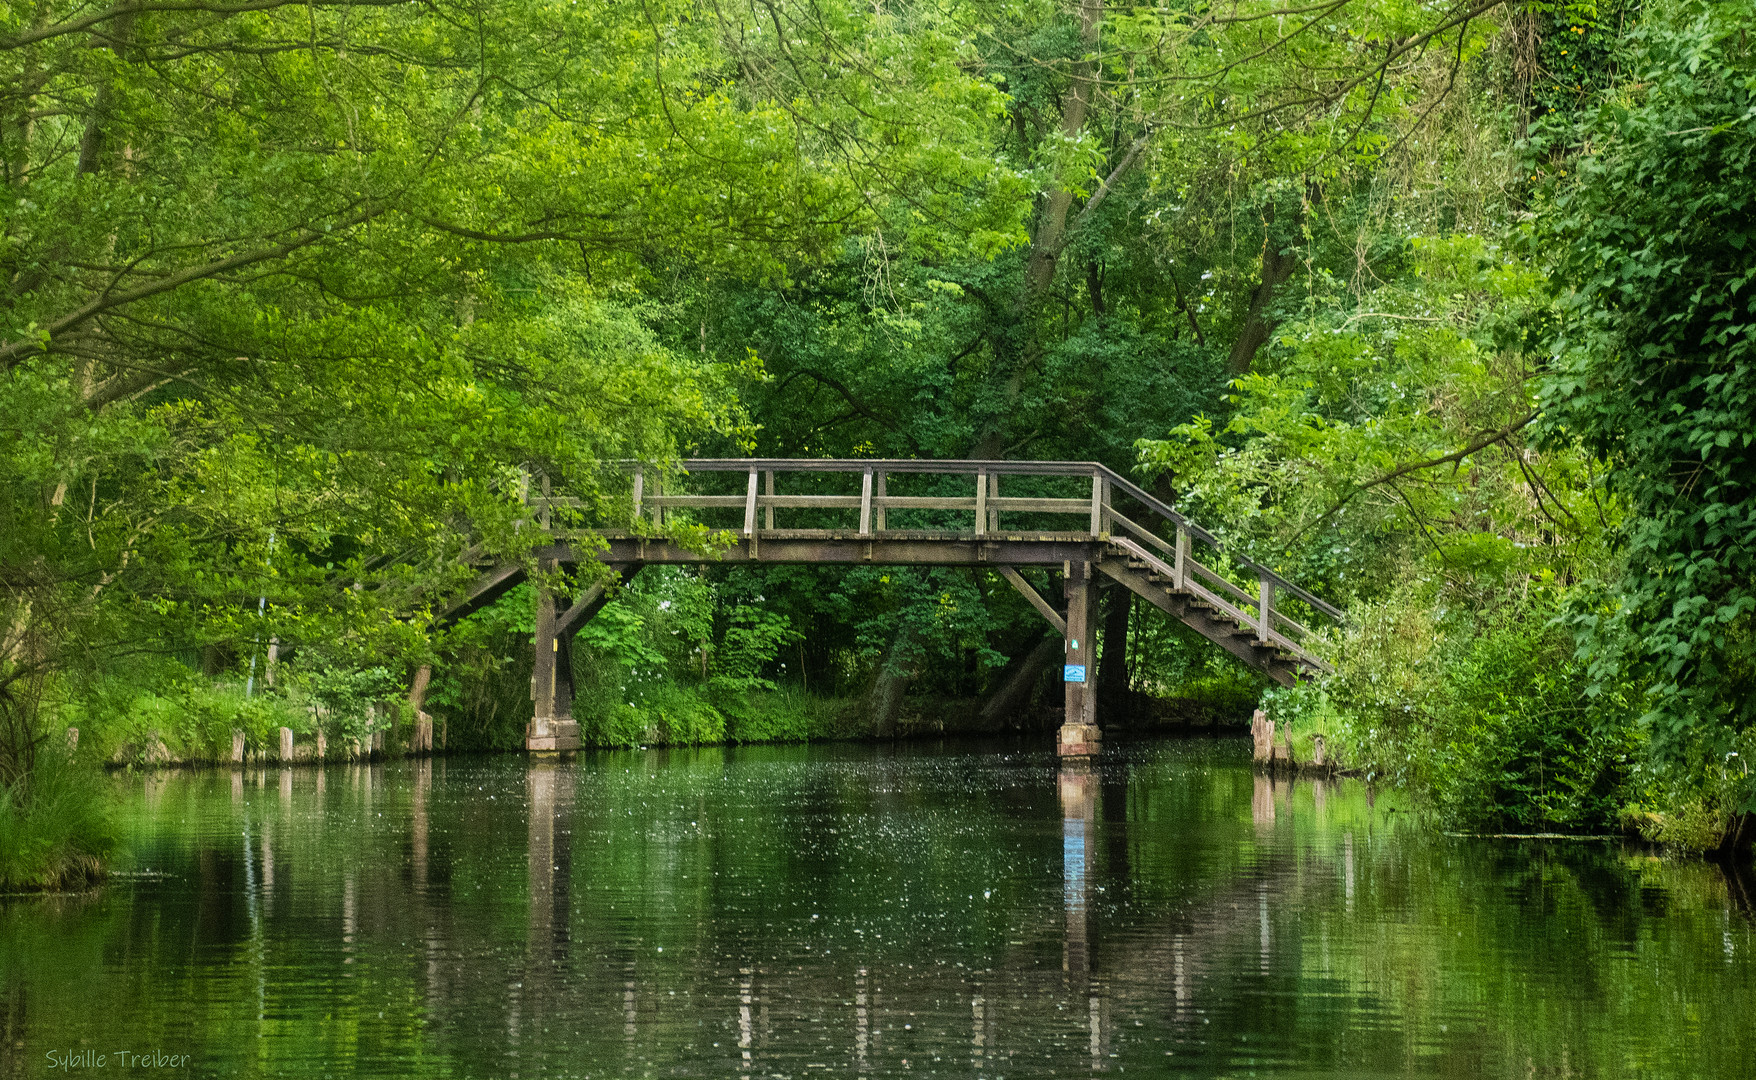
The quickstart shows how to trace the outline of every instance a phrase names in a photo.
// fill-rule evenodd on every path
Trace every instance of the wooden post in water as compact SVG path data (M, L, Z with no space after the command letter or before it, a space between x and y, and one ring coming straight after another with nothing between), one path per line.
M562 635L557 632L556 599L551 589L539 589L534 640L532 693L533 717L527 730L526 748L531 752L551 752L575 750L580 746L577 724L571 716L572 697L570 651L563 649ZM557 568L556 561L544 559L540 565L542 571L551 572ZM563 664L569 664L568 669L563 673Z
M1253 743L1253 763L1258 766L1269 766L1272 762L1272 747L1274 735L1274 725L1263 709L1256 709L1251 720L1251 731Z
M1063 758L1096 756L1101 750L1101 733L1096 719L1095 654L1090 637L1092 605L1096 592L1091 579L1096 569L1093 564L1084 561L1069 563L1066 584L1067 607L1063 678L1065 707L1063 724L1058 736L1058 754Z
M424 702L431 678L431 665L422 665L416 672L411 682L409 700L415 718L413 735L409 748L410 752L417 755L430 754L433 749L433 721L431 716L424 711Z

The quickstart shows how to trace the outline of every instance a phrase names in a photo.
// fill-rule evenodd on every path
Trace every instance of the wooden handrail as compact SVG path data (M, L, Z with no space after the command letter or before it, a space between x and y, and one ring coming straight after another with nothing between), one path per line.
M1111 493L1121 493L1170 522L1189 537L1224 553L1226 549L1218 537L1101 462L1058 462L998 460L699 458L675 462L684 472L799 472L864 474L862 496L780 496L765 492L757 496L756 508L861 508L863 532L869 531L875 514L882 509L941 509L979 513L975 533L989 533L987 516L1001 512L1090 513L1090 530L1095 536L1110 520L1163 549L1164 541L1110 508ZM973 498L926 499L891 496L873 491L871 476L895 473L980 476L983 489ZM1007 499L990 494L984 485L1001 475L1076 478L1089 478L1093 486L1091 499ZM613 464L635 472L635 506L645 504L662 513L662 507L746 507L748 496L664 496L655 480L652 493L641 499L642 464L630 461ZM1315 611L1338 622L1345 620L1345 612L1265 566L1235 553L1232 557L1234 565L1309 605ZM1235 591L1243 592L1191 559L1191 564Z

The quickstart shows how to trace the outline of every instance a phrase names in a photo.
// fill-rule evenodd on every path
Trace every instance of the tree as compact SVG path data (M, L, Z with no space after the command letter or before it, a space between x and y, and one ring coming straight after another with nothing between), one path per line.
M519 552L519 468L538 467L592 504L614 459L670 460L687 440L741 428L732 387L754 373L743 352L726 365L658 342L641 288L683 271L780 282L869 216L874 192L903 188L921 199L991 173L922 102L981 113L997 96L959 70L955 47L929 27L858 12L826 21L817 7L779 4L742 12L686 4L339 0L228 5L47 0L0 14L0 436L0 716L17 720L0 743L0 774L27 769L41 680L77 650L172 649L195 641L247 641L272 624L284 641L353 641L359 651L420 652L424 635L407 621L467 573L459 551ZM764 53L797 77L783 86L752 58ZM775 43L771 15L794 29Z
M1632 671L1651 687L1650 711L1644 716L1662 756L1717 767L1756 718L1756 336L1756 178L1756 66L1744 5L1690 2L1632 33L1634 82L1606 97L1579 133L1593 150L1578 159L1574 177L1557 177L1538 234L1555 252L1569 321L1543 396L1546 421L1557 438L1579 437L1609 462L1611 484L1629 508L1621 534L1624 561L1609 616L1596 607L1577 614L1582 646L1605 681L1616 676L1617 640L1632 640ZM1550 128L1537 136L1552 141L1573 133Z

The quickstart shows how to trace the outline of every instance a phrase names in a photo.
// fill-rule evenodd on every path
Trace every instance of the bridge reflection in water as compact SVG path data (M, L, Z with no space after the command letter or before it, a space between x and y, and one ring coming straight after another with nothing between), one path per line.
M1252 774L1242 744L1197 742L1124 747L1102 765L1060 767L1050 753L893 747L731 748L587 756L577 761L467 760L124 777L130 852L148 875L120 880L99 897L8 902L0 955L53 959L0 967L0 1011L13 1041L0 1049L0 1075L28 1074L47 1048L125 1042L192 1053L203 1075L555 1076L957 1073L976 1077L1296 1071L1318 1061L1338 1075L1513 1075L1564 1058L1589 1075L1612 1075L1640 1047L1665 1075L1738 1076L1692 1048L1752 1049L1747 1004L1756 997L1756 933L1714 867L1652 863L1601 845L1471 841L1412 831L1355 783L1281 782ZM1686 1020L1702 1038L1665 1042ZM1467 991L1435 1000L1435 980Z
M1054 979L1034 948L1005 955L998 966L964 968L958 995L968 1011L934 1009L937 1026L917 1022L925 990L917 968L944 965L931 956L884 965L853 958L838 972L759 962L721 969L726 986L703 996L724 1002L725 1015L699 1021L723 1030L739 1074L765 1074L796 1058L803 1046L834 1057L839 1034L841 1064L862 1075L906 1055L891 1045L949 1038L945 1025L960 1011L967 1017L969 1064L980 1075L1005 1068L1020 1054L1040 1053L1042 1003L1053 1000L1063 1048L1078 1045L1087 1070L1107 1071L1115 1060L1115 1007L1133 1015L1157 1000L1174 1028L1196 1045L1208 1042L1200 1029L1235 988L1239 943L1248 939L1253 967L1264 980L1275 976L1276 950L1273 927L1289 891L1323 877L1325 859L1308 859L1300 873L1289 860L1270 854L1253 874L1187 906L1175 918L1145 934L1130 926L1115 947L1107 947L1100 929L1104 893L1128 888L1125 806L1130 800L1127 770L1111 769L1107 778L1117 812L1107 832L1103 816L1105 771L1091 761L1063 761L1054 775L1060 822L1061 879L1058 927L1037 926L1019 946L1058 937L1061 977ZM549 1031L552 1024L580 1021L547 1011L545 1001L576 998L582 990L601 991L605 983L569 965L575 792L580 772L573 763L539 759L528 770L528 938L508 1036ZM675 1033L669 998L645 967L631 957L618 986L626 1060L630 1067L657 1060L651 1041ZM1278 827L1289 832L1300 817L1320 829L1334 781L1277 779L1258 772L1250 779L1250 824L1258 841L1271 842ZM790 1035L771 1045L770 1001L778 999L788 1016ZM1354 890L1351 832L1343 834L1341 873L1350 905ZM529 1066L553 1060L555 1055L531 1048L519 1053ZM1295 788L1306 792L1298 812L1292 806ZM1078 1040L1065 1038L1069 1019L1078 1028ZM941 980L931 979L936 996L945 989ZM857 894L862 882L840 882ZM1216 997L1203 1003L1202 986ZM710 919L700 931L714 935Z

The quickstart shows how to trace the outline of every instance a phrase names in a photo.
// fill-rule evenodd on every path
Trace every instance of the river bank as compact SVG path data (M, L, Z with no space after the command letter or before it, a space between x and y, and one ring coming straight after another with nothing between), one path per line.
M250 711L238 706L245 700L235 694L228 728L224 709L176 708L139 709L63 729L59 737L73 754L111 769L285 765L394 759L452 753L523 753L523 722L502 724L489 738L453 739L453 714L441 707L432 715L400 700L376 702L361 711L361 718L335 722L296 699L257 698ZM650 693L640 705L625 704L578 715L584 745L595 749L879 741L1037 733L1049 738L1062 722L1059 708L1034 706L1001 718L983 710L979 698L909 698L893 719L873 719L864 699L819 697L789 688L713 696L676 686L664 694ZM1246 730L1249 714L1230 698L1216 702L1130 693L1105 726L1110 733Z

